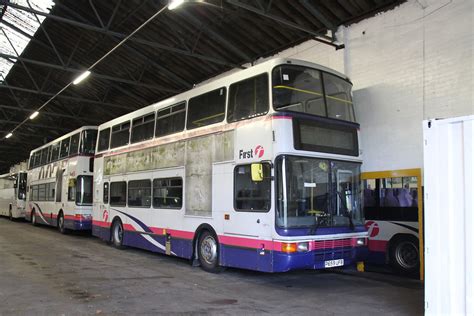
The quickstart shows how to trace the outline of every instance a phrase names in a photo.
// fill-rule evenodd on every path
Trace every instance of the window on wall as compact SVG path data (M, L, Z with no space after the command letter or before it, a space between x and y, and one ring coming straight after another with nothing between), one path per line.
M145 179L147 180L132 180L128 182L128 206L135 207L147 207L147 208L151 206L151 180Z
M418 221L418 177L395 177L393 178L370 179L364 180L364 189L363 193L364 205L364 212L366 220Z
M79 143L79 133L76 134L72 136L71 136L69 152L69 155L73 155L78 153Z
M146 140L153 138L154 133L155 119L155 113L151 113L144 116L132 120L132 127L131 142L134 143Z
M153 179L153 208L166 208L179 209L182 207L183 191L183 183L182 178L175 177L177 178L173 178Z
M216 123L223 121L225 114L226 88L223 87L218 89L190 99L188 105L188 110L187 129L192 129Z
M246 119L262 115L268 112L269 102L268 79L268 74L263 74L258 76L235 83L230 86L229 91L228 111L227 118L228 122L232 122Z
M103 202L104 204L108 204L109 202L109 184L108 182L104 182L103 187Z
M99 140L98 148L98 152L103 151L109 149L110 132L110 128L106 128L106 129L100 131L99 133L99 137L98 142Z
M128 121L123 123L116 125L112 127L112 132L111 137L110 148L114 148L122 146L129 144L130 128L130 122Z
M158 137L167 135L182 131L184 130L185 122L185 115L186 113L185 102L183 102L178 104L168 107L157 112L156 129L155 135Z
M61 141L60 155L59 159L64 158L68 156L69 154L70 142L70 138L68 138Z
M270 164L266 163L263 166L263 173L264 177L263 181L256 182L252 181L251 170L251 164L236 166L234 170L234 199L235 203L234 206L237 211L264 212L269 211L271 204L271 171Z
M127 188L127 184L124 180L120 182L111 182L110 185L110 205L113 206L126 206Z
M51 151L50 160L51 162L56 161L59 157L60 147L60 143L58 142L51 146Z

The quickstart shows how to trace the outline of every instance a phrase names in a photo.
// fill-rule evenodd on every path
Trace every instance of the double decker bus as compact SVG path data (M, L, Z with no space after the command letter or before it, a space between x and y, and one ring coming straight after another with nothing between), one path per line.
M358 144L359 126L355 120L351 94L352 84L345 75L316 64L290 59L274 59L196 88L100 125L94 167L93 235L112 243L115 247L131 246L188 259L211 273L223 267L234 267L269 272L280 272L296 269L318 269L353 265L366 251L367 235L361 211L360 174L361 161Z
M24 218L25 216L26 187L27 181L27 173L24 171L18 171L20 172L10 173L0 175L0 216L7 216L10 220Z
M66 233L68 229L73 230L90 230L92 225L92 205L93 165L95 146L97 135L97 126L85 126L67 134L32 151L29 159L28 182L27 209L25 218L34 225L41 224L57 227L61 233Z

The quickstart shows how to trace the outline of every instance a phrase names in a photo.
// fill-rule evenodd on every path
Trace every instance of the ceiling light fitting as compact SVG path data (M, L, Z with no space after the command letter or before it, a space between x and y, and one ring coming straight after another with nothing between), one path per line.
M36 111L30 115L29 119L32 120L38 116L40 114L38 113L40 112Z
M88 70L86 71L76 78L73 82L74 85L76 85L80 83L90 75L92 73Z

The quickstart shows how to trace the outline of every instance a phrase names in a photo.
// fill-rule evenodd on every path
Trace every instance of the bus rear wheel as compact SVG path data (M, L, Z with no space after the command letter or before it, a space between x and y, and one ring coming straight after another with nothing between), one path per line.
M117 248L120 249L124 248L123 247L123 240L124 232L122 223L120 220L116 220L113 222L112 229L111 237L112 245Z
M61 234L66 234L67 232L65 225L64 216L62 212L60 212L58 216L58 220L57 225L58 229Z
M215 235L210 232L206 230L202 232L199 238L198 247L198 256L201 267L205 271L213 273L217 273L221 271L219 264L219 244Z
M398 238L393 242L390 248L390 262L395 271L399 273L404 274L411 275L417 273L419 269L419 256L418 241L415 237L411 236L407 236Z

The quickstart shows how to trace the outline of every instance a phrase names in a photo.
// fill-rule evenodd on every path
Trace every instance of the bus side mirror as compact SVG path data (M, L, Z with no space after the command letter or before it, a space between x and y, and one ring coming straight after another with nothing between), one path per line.
M251 164L251 177L253 182L259 182L263 181L264 177L263 176L263 165L260 163L255 163Z

